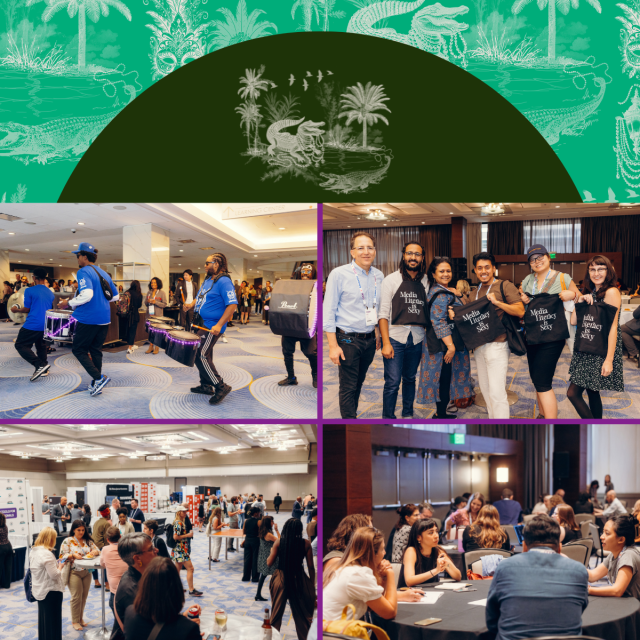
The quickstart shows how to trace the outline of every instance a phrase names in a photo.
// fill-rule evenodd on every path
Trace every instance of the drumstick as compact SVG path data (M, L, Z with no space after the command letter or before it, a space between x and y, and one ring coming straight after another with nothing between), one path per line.
M205 328L207 327L203 327L193 324L192 323L191 327L194 328L203 330L208 332L212 332L212 330Z

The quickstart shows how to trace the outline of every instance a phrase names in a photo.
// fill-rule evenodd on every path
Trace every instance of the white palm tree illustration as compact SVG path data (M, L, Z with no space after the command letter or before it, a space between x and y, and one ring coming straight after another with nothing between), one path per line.
M548 58L549 62L555 61L556 35L556 6L563 15L567 15L571 8L578 9L580 0L536 0L538 6L540 10L548 9ZM516 0L512 7L512 12L516 15L521 12L524 7L535 0ZM589 4L599 13L601 13L601 6L598 0L585 0Z
M243 102L242 104L235 108L235 111L241 115L241 120L240 127L246 127L247 144L249 149L251 145L250 141L251 127L256 123L257 123L260 116L259 112L260 106L250 101L248 102Z
M240 83L246 85L238 90L238 94L240 94L242 98L248 98L253 101L256 101L262 91L267 91L270 87L271 81L261 77L265 70L265 66L263 64L257 71L250 69L245 70L246 76L240 78Z
M338 116L339 118L347 116L347 120L345 126L356 120L363 125L363 149L367 149L367 125L372 125L381 120L389 125L387 118L376 111L383 109L389 112L392 111L383 103L390 99L384 95L384 87L381 85L373 85L369 81L364 88L359 81L356 86L347 87L347 93L341 95L342 99L341 102L344 110Z
M226 20L213 20L215 30L208 50L211 51L242 42L269 35L268 29L272 28L277 33L277 26L271 22L257 20L266 11L257 9L248 14L245 0L239 0L235 17L229 9L224 7L217 10L224 15Z
M101 15L105 17L109 16L109 7L112 7L121 13L127 20L131 21L131 14L127 6L120 0L44 0L47 6L42 15L43 22L49 22L55 14L65 8L68 16L73 19L77 13L79 30L78 45L78 66L80 70L86 67L86 16L94 23L97 23ZM26 6L31 6L42 0L26 0Z
M291 17L294 19L298 8L302 9L304 23L303 28L304 31L312 31L311 26L314 12L315 14L317 24L320 23L318 11L318 4L322 4L322 0L296 0L292 7Z

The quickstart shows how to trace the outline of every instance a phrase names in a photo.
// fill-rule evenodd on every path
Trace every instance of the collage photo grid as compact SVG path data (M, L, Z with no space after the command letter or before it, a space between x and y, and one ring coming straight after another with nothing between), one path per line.
M640 205L613 203L388 203L32 204L14 202L1 204L0 263L4 287L0 315L0 638L35 640L170 640L315 640L319 638L401 640L639 639L640 626Z

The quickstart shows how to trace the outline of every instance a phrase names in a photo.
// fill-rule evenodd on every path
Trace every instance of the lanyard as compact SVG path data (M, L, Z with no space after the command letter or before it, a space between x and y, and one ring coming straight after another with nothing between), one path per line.
M211 286L205 292L204 290L205 282L211 278L207 277L201 287L199 293L198 291L196 302L195 309L198 313L204 300L213 287L214 283L212 279Z
M482 286L482 282L481 282L479 287L478 287L475 300L477 301L478 299L479 292ZM489 286L489 290L487 292L487 296L490 292L490 290L492 286L495 282L496 281L495 276L492 282Z
M353 261L351 264L353 272L357 280L358 285L362 298L365 309L368 309L365 299L363 290L360 281L359 277L357 273ZM374 296L373 307L375 308L377 305L377 278L374 273Z
M550 269L547 274L547 275L544 280L543 284L540 290L542 292L545 286L547 281L551 274L551 269ZM534 275L534 283L532 291L532 295L535 295L536 293L537 281L538 283L537 278L535 274Z

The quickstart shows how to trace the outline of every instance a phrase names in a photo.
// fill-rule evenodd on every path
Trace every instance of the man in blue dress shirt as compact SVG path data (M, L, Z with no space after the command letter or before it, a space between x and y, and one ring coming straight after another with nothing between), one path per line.
M501 525L516 525L520 523L522 508L519 502L513 499L513 491L506 487L502 492L502 499L495 502L493 505L499 513Z
M498 640L518 640L526 638L561 635L578 636L582 631L582 614L588 603L588 573L583 564L561 555L560 525L547 515L538 515L525 524L523 552L503 560L497 565L486 602L486 623L489 630Z
M329 274L323 306L323 329L326 333L329 346L329 357L334 364L339 366L339 404L342 418L356 418L359 398L368 369L381 343L378 331L378 313L380 305L383 273L372 265L376 255L375 242L372 236L365 232L355 232L350 243L352 262L336 268Z

